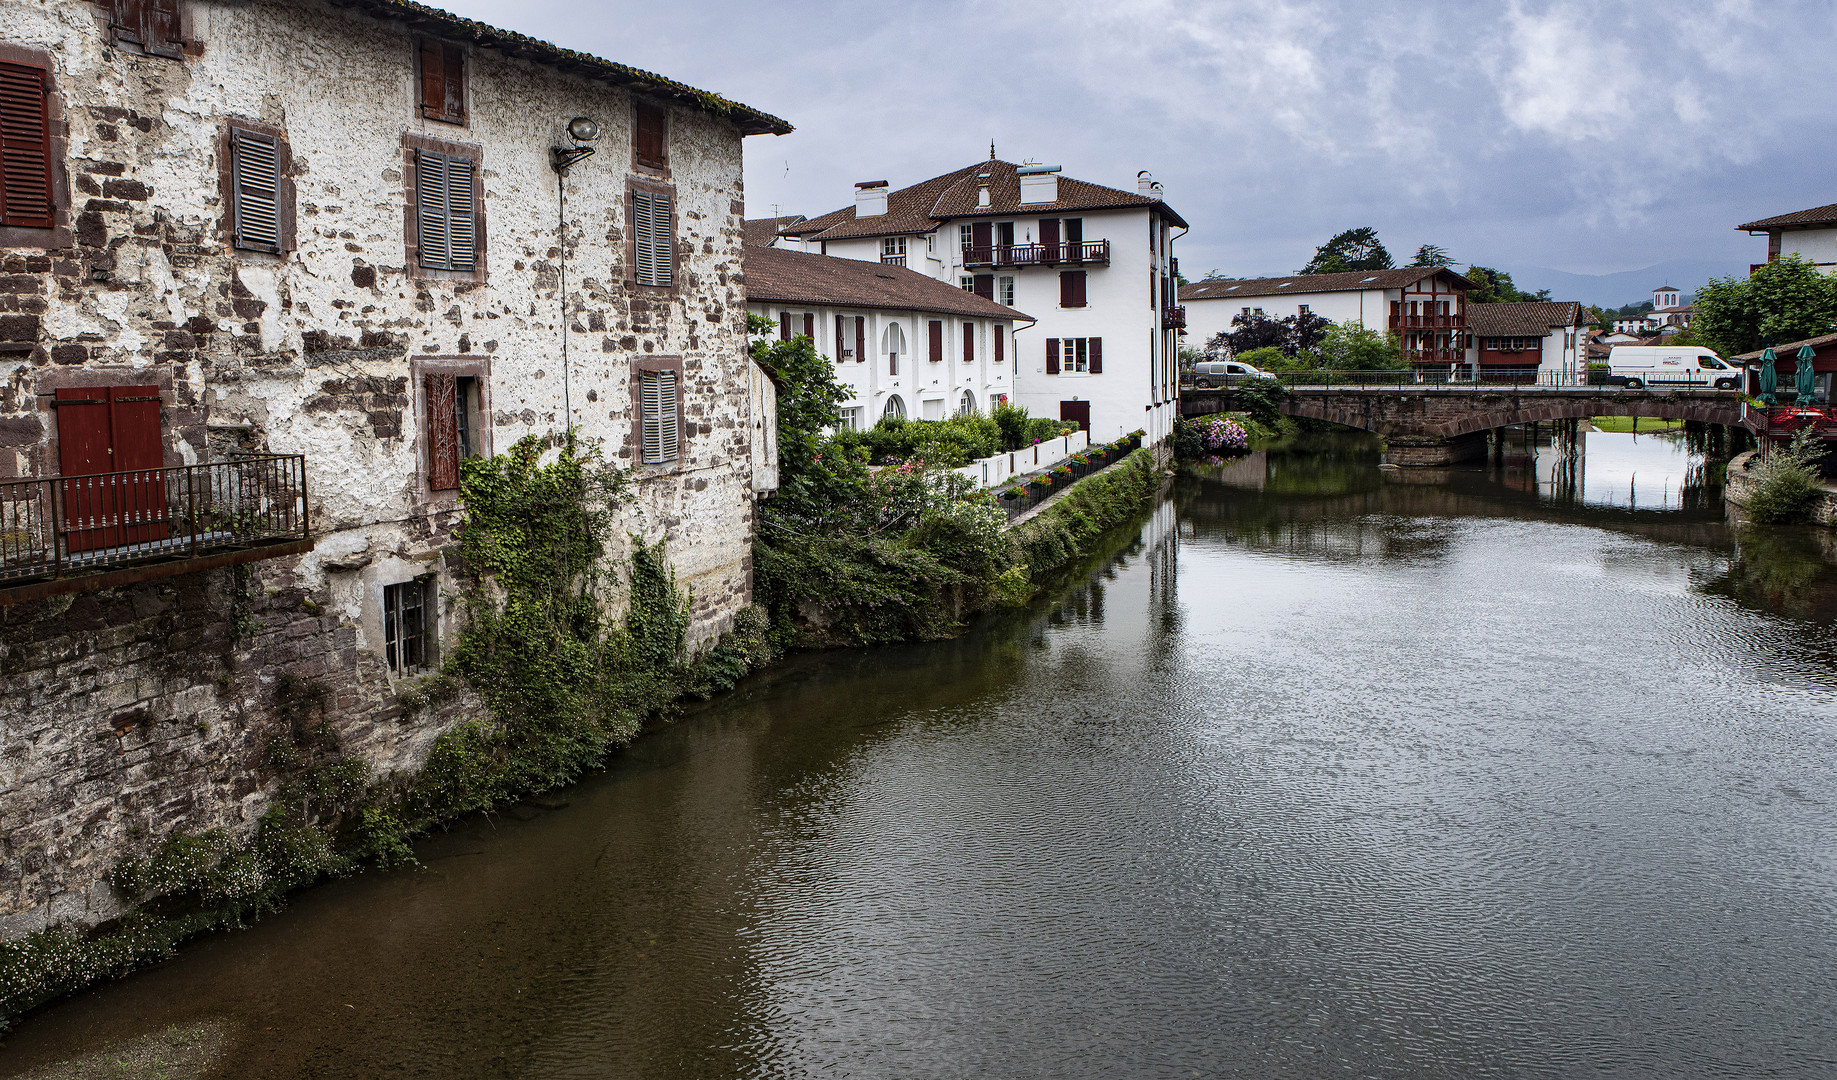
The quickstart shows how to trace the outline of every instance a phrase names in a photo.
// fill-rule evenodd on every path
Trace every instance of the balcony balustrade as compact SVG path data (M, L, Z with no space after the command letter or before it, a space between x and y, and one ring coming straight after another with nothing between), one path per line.
M1020 267L1038 265L1086 264L1107 265L1110 260L1110 247L1108 239L1073 243L975 246L963 245L963 262L964 266Z
M902 268L906 266L906 254L883 254L880 260L883 265L897 266Z
M302 455L254 455L217 463L90 475L0 482L0 605L64 593L103 588L307 551L312 548L304 459Z
M1465 329L1467 324L1463 313L1445 315L1436 314L1426 315L1392 315L1389 320L1389 328L1393 330L1412 329Z
M1186 329L1186 309L1184 305L1173 305L1165 308L1163 314L1163 326L1168 329Z

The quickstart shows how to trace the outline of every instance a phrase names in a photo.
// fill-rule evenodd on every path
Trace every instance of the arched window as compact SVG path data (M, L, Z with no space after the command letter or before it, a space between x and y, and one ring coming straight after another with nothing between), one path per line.
M899 371L899 358L907 352L905 337L900 324L892 321L887 327L883 335L882 354L888 357L890 375L897 375Z
M883 417L903 417L907 414L902 398L898 394L890 396L883 411Z
M976 398L973 392L966 390L962 394L957 411L957 416L974 416L977 412L977 405Z

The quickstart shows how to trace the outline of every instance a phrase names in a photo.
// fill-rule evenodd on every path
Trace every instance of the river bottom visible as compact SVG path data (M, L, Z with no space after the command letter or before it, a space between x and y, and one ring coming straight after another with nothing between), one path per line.
M0 1052L0 1074L23 1071L184 1023L221 1033L206 1076L245 1077L1827 1077L1837 1072L1837 582L1818 533L1745 534L1725 523L1703 464L1671 443L1638 450L1624 485L1608 438L1591 434L1579 481L1540 450L1515 463L1427 473L1381 471L1369 447L1254 458L1178 484L1093 570L1042 603L941 644L798 657L640 740L606 771L566 792L567 805L470 820L419 847L426 870L367 874L302 893L281 916L188 945L173 962L41 1011Z

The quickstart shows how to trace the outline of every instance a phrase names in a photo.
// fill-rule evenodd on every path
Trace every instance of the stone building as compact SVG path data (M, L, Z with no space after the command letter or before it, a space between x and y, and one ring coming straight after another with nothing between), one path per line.
M117 856L178 830L250 827L272 790L256 763L264 733L293 695L314 694L344 749L383 770L412 768L468 703L411 713L395 690L435 665L454 634L452 542L460 458L502 451L525 435L555 441L568 427L636 480L614 534L664 542L679 584L693 594L690 639L710 640L749 602L752 506L763 381L748 360L742 273L741 137L790 131L784 121L671 80L399 0L42 0L0 6L0 581L0 936L112 914L102 875Z

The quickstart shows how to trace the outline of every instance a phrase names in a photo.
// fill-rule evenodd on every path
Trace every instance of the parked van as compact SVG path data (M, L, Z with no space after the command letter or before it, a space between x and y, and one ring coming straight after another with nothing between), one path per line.
M1698 346L1636 346L1616 345L1610 351L1606 384L1640 389L1650 385L1677 385L1710 386L1722 390L1743 389L1744 374L1740 368L1726 363L1712 351Z
M1267 373L1249 364L1234 360L1226 361L1201 361L1193 366L1193 385L1200 389L1226 386L1243 379L1269 377Z

